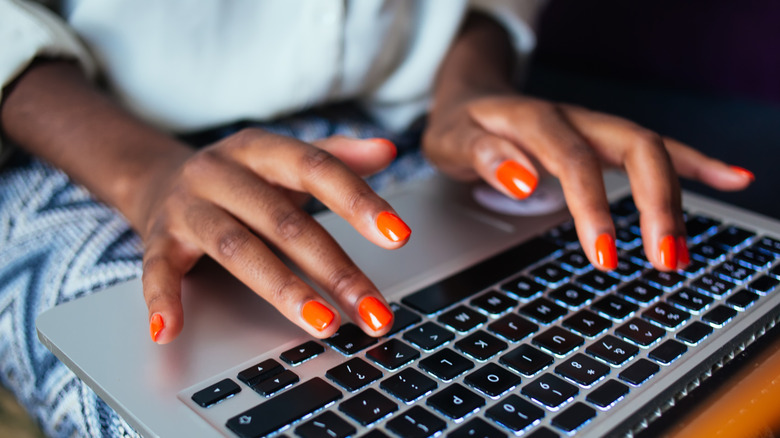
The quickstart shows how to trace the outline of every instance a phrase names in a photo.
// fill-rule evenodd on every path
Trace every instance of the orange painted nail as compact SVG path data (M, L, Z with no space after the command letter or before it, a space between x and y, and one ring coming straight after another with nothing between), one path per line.
M374 297L366 297L359 303L358 310L361 317L373 330L377 331L389 324L393 317L392 312L380 301Z
M410 236L411 230L399 217L392 213L388 212L383 212L378 215L376 223L379 230L385 237L394 242L397 242L405 240Z
M518 199L525 199L533 193L537 185L538 181L536 177L527 169L517 162L513 160L506 160L500 164L496 170L496 177L503 186L514 196Z
M683 265L688 265L690 262L690 257L687 244L686 238L683 236L679 236L677 239L677 255L679 263Z
M384 138L369 138L371 139L367 139L367 140L382 144L392 151L393 157L394 159L397 155L397 148L395 144L389 140Z
M665 267L669 269L676 269L678 260L677 251L677 243L675 240L674 236L666 236L661 240L659 249L660 257L661 264Z
M150 332L151 338L153 342L157 342L159 335L164 328L165 327L164 322L162 317L160 313L156 313L151 316L150 322Z
M731 170L747 177L752 181L755 181L755 175L750 171L744 168L737 166L730 166Z
M605 269L612 270L616 268L618 263L617 256L617 252L614 238L609 233L604 233L597 237L595 244L597 259L600 266Z
M321 331L328 327L335 317L333 312L328 307L317 301L312 300L303 305L301 312L303 319L310 325L318 331Z

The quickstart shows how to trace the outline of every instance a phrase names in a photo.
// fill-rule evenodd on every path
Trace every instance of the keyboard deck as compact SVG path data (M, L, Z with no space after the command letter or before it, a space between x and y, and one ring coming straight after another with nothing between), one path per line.
M736 324L749 309L771 298L780 281L780 239L696 213L685 215L692 264L677 272L658 272L647 262L642 249L636 208L629 197L611 204L617 230L619 268L607 274L593 268L579 247L572 222L564 223L545 234L391 304L395 314L395 324L387 336L377 339L365 335L356 325L347 322L331 339L307 341L275 356L265 356L256 363L226 372L224 378L184 392L187 404L209 422L228 417L215 426L228 436L251 437L286 436L339 438L352 436L425 438L442 434L453 437L500 437L513 435L548 437L587 434L601 435L608 430L594 429L605 413L629 403L646 403L653 385L701 348L723 348L727 340L716 339L723 328ZM255 398L252 408L231 407L231 399L245 391ZM668 388L655 388L651 392L673 400ZM626 434L638 426L626 423Z

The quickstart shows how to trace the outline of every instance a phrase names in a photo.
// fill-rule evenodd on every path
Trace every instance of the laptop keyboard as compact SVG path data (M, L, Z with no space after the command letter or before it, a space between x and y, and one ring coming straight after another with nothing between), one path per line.
M780 241L697 213L685 216L692 264L677 272L657 272L647 261L642 250L636 209L630 197L614 203L611 210L617 226L618 268L609 274L593 269L580 248L571 221L541 236L391 304L396 319L390 334L378 339L367 336L353 323L344 324L337 334L323 342L311 340L264 361L192 394L191 399L204 411L246 389L257 393L257 405L232 416L225 425L236 437L284 436L341 438L358 435L369 437L399 436L424 438L441 434L453 437L497 437L521 434L541 438L581 433L594 420L663 374L669 366L703 345L715 333L773 292L780 282ZM344 360L316 376L299 376L295 368L307 362L315 363L327 350L335 350Z

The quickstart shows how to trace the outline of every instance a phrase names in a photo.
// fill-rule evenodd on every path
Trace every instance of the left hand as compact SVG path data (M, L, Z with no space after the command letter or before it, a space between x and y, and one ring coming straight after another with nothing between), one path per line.
M610 213L602 175L603 167L616 167L625 170L629 177L635 202L640 212L640 223L645 252L649 260L657 269L668 271L687 265L689 260L678 175L697 180L720 190L738 190L746 187L753 181L750 173L707 156L677 141L657 134L625 119L566 104L558 104L519 95L487 95L475 95L433 108L423 140L423 148L428 158L444 172L457 179L472 180L480 177L507 196L523 199L532 193L542 172L546 171L559 179L583 249L592 263L602 271L616 268L615 228Z

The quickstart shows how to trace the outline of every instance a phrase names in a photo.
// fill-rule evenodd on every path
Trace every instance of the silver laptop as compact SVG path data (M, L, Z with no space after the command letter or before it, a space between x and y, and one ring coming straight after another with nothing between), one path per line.
M158 347L147 338L147 313L138 279L47 310L36 320L40 340L144 436L252 437L269 436L330 437L362 436L419 437L568 436L624 435L640 431L778 320L780 313L780 222L688 193L683 196L693 264L683 272L663 273L651 269L642 252L636 212L624 177L608 173L606 180L617 228L620 267L609 275L593 269L579 249L568 213L556 203L555 185L548 186L542 208L508 209L485 200L484 189L434 178L385 196L415 232L409 245L398 251L384 251L369 244L339 218L327 213L317 217L393 304L396 320L390 335L379 339L366 337L348 320L330 340L313 340L215 264L205 260L186 278L183 296L186 320L182 334L174 343Z

